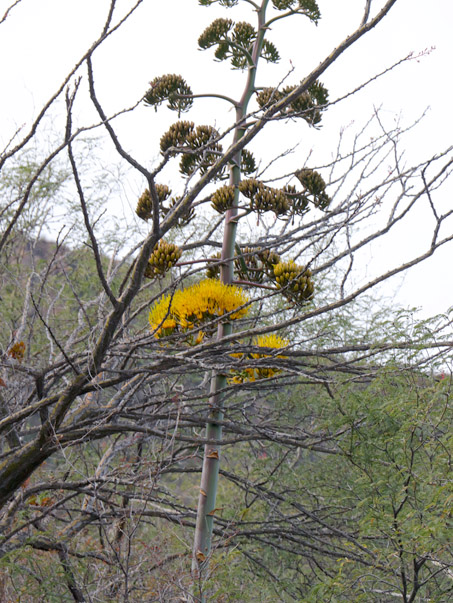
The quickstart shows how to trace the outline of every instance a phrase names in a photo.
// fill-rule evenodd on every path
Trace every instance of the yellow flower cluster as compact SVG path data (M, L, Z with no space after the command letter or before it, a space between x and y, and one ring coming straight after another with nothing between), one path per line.
M250 381L252 382L258 379L270 378L281 372L280 369L268 367L259 367L251 368L249 367L240 372L236 372L234 376L229 381L233 383L242 383L245 381ZM253 345L265 348L281 349L286 347L289 345L289 341L274 334L267 335L259 336L253 341ZM249 359L258 359L274 357L282 359L287 358L287 356L280 355L257 353L247 354ZM235 353L230 356L238 358L242 358L244 355L240 353Z
M246 315L248 311L248 307L241 307L248 303L248 297L241 288L233 285L225 285L221 281L213 279L205 279L196 284L163 297L151 308L149 319L151 328L157 338L169 335L175 332L185 332L230 312L229 320L235 320ZM201 331L192 343L199 343L205 334Z

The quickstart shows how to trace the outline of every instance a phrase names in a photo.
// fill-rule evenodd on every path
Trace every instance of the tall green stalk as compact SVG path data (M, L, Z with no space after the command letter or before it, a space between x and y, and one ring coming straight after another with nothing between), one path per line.
M227 377L221 374L212 374L209 403L209 419L206 426L206 438L210 443L205 445L193 549L192 571L199 589L198 601L206 601L203 591L203 584L207 576L209 557L211 551L214 516L216 512L216 502L220 461L220 451L222 440L223 401L221 391L226 387ZM231 284L233 280L237 222L239 192L238 188L241 178L241 150L235 157L230 172L230 185L235 187L234 206L225 213L224 232L221 256L220 279L224 284ZM247 80L241 100L236 106L236 121L238 125L235 130L233 144L237 143L244 135L243 119L247 112L249 101L254 92L257 67L265 36L265 15L269 0L263 0L258 11L258 35L253 47L247 73ZM219 323L217 334L217 341L231 334L233 329L231 322Z

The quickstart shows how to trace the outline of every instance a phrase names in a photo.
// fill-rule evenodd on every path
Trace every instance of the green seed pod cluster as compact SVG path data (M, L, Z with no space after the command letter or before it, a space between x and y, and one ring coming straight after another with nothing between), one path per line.
M293 7L296 1L297 0L272 0L272 2L274 6L277 10L286 10Z
M160 104L168 99L168 108L178 112L178 116L182 112L188 111L191 107L193 103L193 98L182 98L180 97L190 96L193 94L191 89L181 75L172 74L168 74L163 76L157 77L150 83L150 88L146 93L144 97L144 102L149 105L153 106L157 109Z
M321 111L314 109L314 104L310 95L309 92L305 92L290 104L287 110L287 113L291 113L292 116L299 115L308 123L313 126L317 124L321 121ZM296 87L284 89L284 94L290 94Z
M218 213L223 214L229 209L233 207L234 202L235 186L225 185L218 189L214 192L211 198L211 205Z
M159 200L161 204L169 198L172 192L167 185L157 184L155 186L157 195Z
M283 289L282 294L289 300L301 305L312 298L314 293L314 285L311 271L303 266L297 265L292 259L287 262L281 262L273 266L273 276L278 288Z
M237 44L247 49L252 45L256 38L256 32L253 26L247 22L238 22L235 26L233 34L233 41Z
M218 280L220 277L220 264L216 263L216 262L220 261L221 257L221 253L219 252L210 258L210 259L215 261L208 263L205 274L207 278L212 279Z
M321 175L316 171L309 169L303 169L296 172L295 175L301 183L303 185L305 194L310 194L313 198L313 202L315 206L321 209L327 208L330 203L330 198L325 191L326 184Z
M199 126L188 135L187 140L187 144L193 149L197 149L211 143L214 138L218 137L218 132L212 126L204 125Z
M172 147L178 148L183 155L180 162L180 172L185 175L191 176L196 169L200 169L201 173L205 173L215 162L218 156L222 151L222 146L217 142L211 142L218 137L218 132L212 127L207 125L195 126L193 122L185 121L178 121L170 127L168 131L161 137L160 144L161 153L164 154ZM218 174L219 179L222 174Z
M235 26L232 35L232 42L231 46L228 46L227 51L223 53L226 59L230 55L232 67L238 69L245 69L249 63L248 58L246 53L250 52L252 45L256 39L257 34L253 26L246 22L238 22Z
M180 259L182 252L179 247L172 243L168 243L164 240L160 240L154 249L149 259L144 275L148 278L163 277L176 263Z
M185 146L189 134L193 132L195 126L193 122L185 121L178 121L170 126L169 130L161 137L160 144L161 153L164 154L169 148Z
M290 104L286 112L293 117L298 116L302 117L309 125L314 126L320 123L322 117L321 113L321 109L317 108L317 104L309 92L305 92ZM288 94L293 91L290 88L283 91Z
M328 90L319 82L317 81L309 87L308 91L305 92L289 105L289 106L286 110L287 114L293 117L298 116L302 117L309 125L314 126L320 123L322 115L323 106L328 102ZM291 86L283 89L283 95L285 96L291 93L297 87Z

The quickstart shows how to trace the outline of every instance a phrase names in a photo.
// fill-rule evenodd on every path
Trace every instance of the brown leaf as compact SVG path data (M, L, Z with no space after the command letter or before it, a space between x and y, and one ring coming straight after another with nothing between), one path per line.
M8 352L8 355L17 360L20 362L23 360L25 353L25 345L23 341L21 341L16 343L12 346Z
M44 497L41 501L41 506L50 506L54 504L54 499L50 497Z
M219 459L219 454L217 450L213 450L208 454L207 453L206 457L209 458Z
M206 560L206 556L200 551L197 551L196 555L197 561L201 563L205 561Z

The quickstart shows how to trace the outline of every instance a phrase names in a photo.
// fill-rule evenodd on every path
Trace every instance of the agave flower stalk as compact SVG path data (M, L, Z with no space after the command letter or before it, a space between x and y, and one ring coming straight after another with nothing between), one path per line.
M211 549L214 516L216 512L216 502L220 461L220 451L222 440L222 428L221 423L224 415L221 390L227 385L227 375L213 374L211 381L209 403L209 418L206 428L206 438L210 443L205 445L193 551L192 569L194 578L200 586L200 595L198 600L206 600L202 588L207 573L209 556ZM230 171L230 185L234 187L234 204L225 212L224 233L221 256L220 279L224 284L231 284L233 280L235 247L238 216L239 185L241 178L241 152L237 153ZM258 33L248 60L247 79L242 97L236 106L236 122L239 126L235 129L233 144L237 143L244 134L243 120L247 112L248 104L255 88L256 70L263 46L265 34L265 15L269 0L263 0L258 11ZM230 320L219 324L217 335L218 340L230 334L233 328Z

